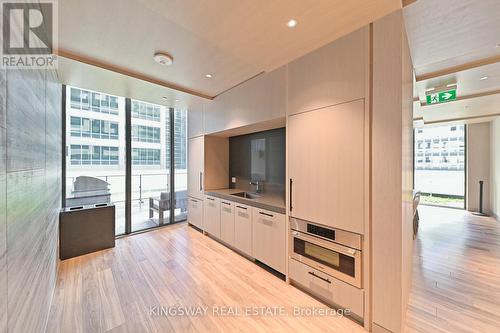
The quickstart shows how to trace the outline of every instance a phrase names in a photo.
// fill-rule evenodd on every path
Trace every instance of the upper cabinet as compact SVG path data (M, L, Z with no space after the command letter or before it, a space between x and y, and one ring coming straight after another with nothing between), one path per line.
M262 74L218 96L212 101L207 103L205 107L204 117L205 133L208 134L285 117L286 113L286 67L282 67L271 72Z
M205 134L213 133L221 131L225 128L226 118L226 101L225 103L226 95L222 94L214 98L212 101L206 102L204 106L204 116L203 121Z
M188 138L191 138L203 135L204 133L203 105L199 104L201 105L194 106L189 109L187 113L188 119Z
M289 117L289 128L288 163L290 182L291 208L290 215L302 219L345 230L362 234L364 230L364 200L365 150L364 103L362 99L352 102L302 113Z
M369 76L369 28L365 27L329 44L288 64L288 114L294 114L364 98Z

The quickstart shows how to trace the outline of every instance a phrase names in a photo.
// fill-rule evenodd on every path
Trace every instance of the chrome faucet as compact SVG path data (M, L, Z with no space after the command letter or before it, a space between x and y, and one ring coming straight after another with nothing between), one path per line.
M263 183L264 182L260 181L253 182L252 181L248 183L251 185L255 185L256 187L256 193L261 193L263 189Z

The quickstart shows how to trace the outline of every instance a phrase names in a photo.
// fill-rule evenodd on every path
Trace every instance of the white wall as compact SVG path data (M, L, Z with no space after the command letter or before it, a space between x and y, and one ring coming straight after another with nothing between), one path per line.
M490 153L491 151L490 160L490 201L491 211L500 221L500 116L497 119L491 122L490 129Z
M466 206L468 211L479 211L479 181L484 180L483 197L483 211L488 213L490 210L490 149L490 123L479 123L469 124L467 128L467 201Z

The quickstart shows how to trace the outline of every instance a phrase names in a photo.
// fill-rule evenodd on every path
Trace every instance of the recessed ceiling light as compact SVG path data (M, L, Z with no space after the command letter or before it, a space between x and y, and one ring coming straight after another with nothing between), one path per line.
M213 77L212 74L206 74L205 77L208 78L212 78Z
M485 76L480 78L481 81L489 79L488 78L488 76Z
M163 96L162 98L163 100L167 100L169 99L165 96Z
M158 63L158 64L166 66L170 66L173 62L173 57L167 53L159 52L158 52L153 55L154 60Z
M292 19L288 21L287 24L288 27L291 28L295 27L297 25L297 21L293 19Z
M179 99L175 99L175 102L179 102L180 100Z

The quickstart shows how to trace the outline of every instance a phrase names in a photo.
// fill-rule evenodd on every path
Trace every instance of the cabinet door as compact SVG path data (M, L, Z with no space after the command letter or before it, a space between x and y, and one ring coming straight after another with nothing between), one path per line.
M364 100L357 100L349 103L295 115L289 117L289 170L291 198L290 202L291 208L290 215L302 219L358 233L363 233L364 191L364 171L365 165L364 154Z
M197 137L188 140L188 192L189 196L197 198L203 200L203 189L204 155L204 137Z
M203 202L202 200L190 197L189 199L188 212L188 223L189 223L203 230Z
M220 208L221 232L221 240L230 245L234 247L235 225L235 214L234 209L235 205L232 201L221 200Z
M204 217L203 219L204 231L215 237L220 238L220 199L210 196L206 196L204 202Z
M187 113L188 121L188 138L196 137L204 134L203 113L203 105L201 104L190 108Z
M252 256L252 211L250 206L235 203L235 247L247 255Z
M284 274L286 265L286 236L285 215L272 212L256 208L253 208L253 236L252 241L253 257L274 269Z
M369 27L363 27L300 58L288 64L288 115L317 109L331 105L336 105L365 97L365 88L368 69L369 49Z

